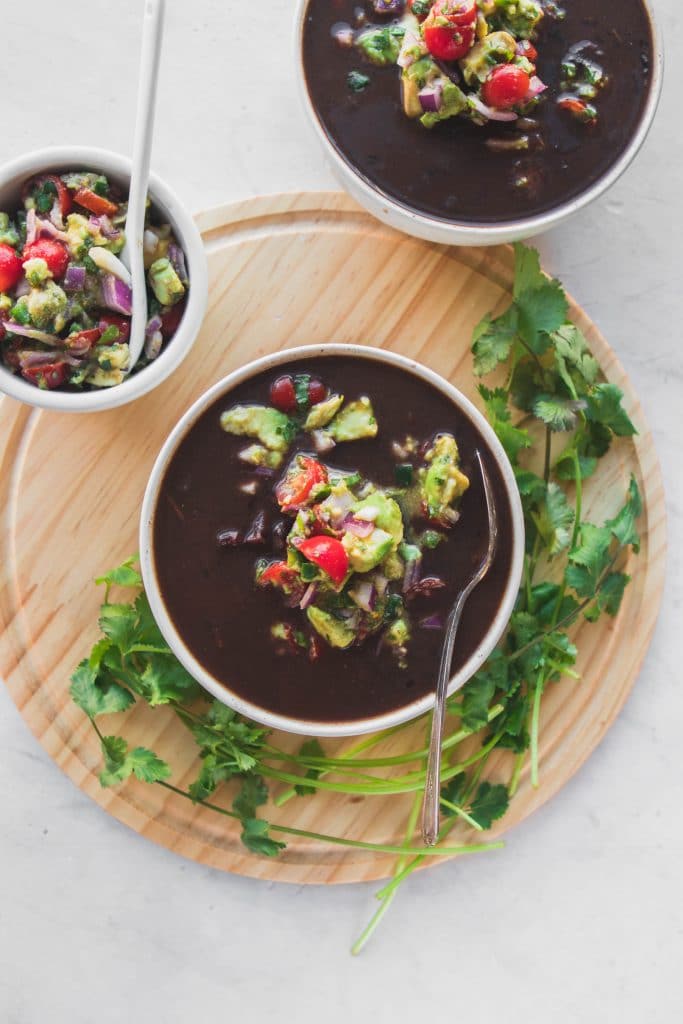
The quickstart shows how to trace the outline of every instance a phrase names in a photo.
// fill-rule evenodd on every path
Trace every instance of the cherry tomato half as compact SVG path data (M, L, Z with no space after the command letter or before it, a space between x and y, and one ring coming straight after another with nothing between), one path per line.
M271 585L284 590L290 590L300 583L298 573L284 561L277 561L269 564L260 575L257 581L259 585Z
M15 251L10 245L4 243L0 245L0 292L5 292L13 288L17 283L22 273L22 263L19 257Z
M270 403L279 410L285 413L289 413L295 411L297 407L296 394L293 381L291 376L288 375L277 378L270 386Z
M459 60L469 52L474 42L474 31L473 27L452 28L425 23L423 34L425 43L431 55L439 59L449 61Z
M112 216L118 212L118 205L114 203L90 189L82 187L77 190L73 196L74 202L96 215L101 215Z
M30 259L39 258L44 260L56 281L64 275L69 261L69 253L65 246L60 242L54 239L40 239L24 247L21 259L24 265Z
M525 39L526 40L520 40L517 44L516 51L516 55L525 57L531 63L535 65L538 58L538 52L535 46L530 41Z
M45 364L33 367L28 367L22 370L22 375L32 383L41 388L50 390L61 386L67 379L69 368L67 363L63 361L57 361L50 364Z
M131 318L123 315L110 312L104 312L100 314L98 326L102 333L110 326L115 326L119 331L119 335L115 342L122 344L128 342L130 335ZM162 323L162 332L166 338L164 318L165 314L161 315ZM172 306L171 313L176 309Z
M476 20L477 14L477 7L476 0L436 0L432 9L432 16L445 18L452 24L460 27L467 26L471 27Z
M174 335L178 328L184 312L186 303L186 299L184 298L161 314L162 327L161 329L164 339L167 339ZM128 322L128 331L130 331L130 322Z
M64 343L67 348L83 354L87 353L100 339L102 332L99 327L74 333L70 335L65 339Z
M315 459L307 456L299 455L284 477L275 488L275 495L280 505L283 510L291 510L304 504L315 485L327 482L328 476L325 467Z
M312 379L308 386L308 398L310 405L316 405L323 401L327 396L327 389L321 381L317 379Z
M530 84L530 77L521 67L510 64L494 67L482 87L482 99L488 106L500 109L509 109L523 102L528 93Z
M317 536L304 539L298 546L298 551L306 558L315 564L337 585L342 583L348 571L349 562L347 553L342 543L334 538Z

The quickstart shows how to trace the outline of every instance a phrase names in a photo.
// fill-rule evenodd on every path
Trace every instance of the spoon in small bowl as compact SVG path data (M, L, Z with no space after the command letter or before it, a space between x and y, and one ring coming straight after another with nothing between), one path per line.
M132 313L129 343L129 360L126 373L130 373L137 362L144 346L147 321L147 303L144 260L144 239L146 204L149 178L157 86L165 6L165 0L145 0L136 118L128 206L125 227L125 243L120 258L130 272L130 286L132 290Z
M436 843L439 831L440 783L441 754L447 692L456 636L465 604L474 589L486 576L491 566L496 552L498 533L497 515L491 482L480 453L477 449L475 453L482 479L488 516L488 543L487 550L475 573L459 593L448 616L440 661L432 722L422 813L422 831L424 844L431 847Z

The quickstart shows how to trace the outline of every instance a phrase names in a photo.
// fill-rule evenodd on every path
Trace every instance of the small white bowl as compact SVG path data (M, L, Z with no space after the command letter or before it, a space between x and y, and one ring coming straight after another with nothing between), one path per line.
M153 543L154 521L160 488L168 466L180 444L201 415L216 399L225 396L244 381L263 371L275 370L279 365L295 360L324 356L345 356L382 362L404 370L436 388L470 419L483 437L501 473L511 510L512 542L511 568L500 605L481 644L466 663L450 680L449 693L460 687L478 670L499 641L512 614L522 575L524 552L524 523L521 503L512 467L492 428L475 406L450 383L427 367L393 352L359 345L329 343L324 345L306 346L281 351L254 361L235 371L212 386L184 414L169 435L153 466L144 496L141 514L139 544L141 569L145 588L154 616L168 644L189 673L212 695L244 716L270 727L299 734L331 737L353 735L378 731L417 717L431 709L435 697L429 694L390 712L372 717L337 722L319 722L272 712L239 696L218 680L196 659L179 634L166 607L157 576Z
M470 223L431 217L402 204L368 182L349 160L344 158L333 144L322 125L306 85L302 54L304 25L309 0L297 0L298 5L295 20L295 57L300 93L305 111L322 146L333 172L344 188L356 201L382 222L393 228L423 239L440 244L482 246L493 245L521 240L556 227L598 197L615 183L636 156L645 140L655 115L662 87L664 59L662 39L650 0L642 0L650 22L653 46L652 74L644 107L636 131L624 151L600 178L577 196L545 212L534 216L491 223Z
M171 227L186 257L190 285L186 306L178 329L156 360L129 376L119 385L80 393L40 389L0 364L0 391L29 405L62 412L91 412L109 409L128 403L156 387L177 368L189 352L201 327L208 300L208 280L207 261L200 233L192 217L169 187L154 174L150 174L149 195L156 210ZM24 155L0 167L0 210L10 213L19 207L21 187L26 180L39 173L61 173L73 170L91 170L103 173L127 194L131 167L130 160L123 155L94 147L76 146L61 146L47 148Z

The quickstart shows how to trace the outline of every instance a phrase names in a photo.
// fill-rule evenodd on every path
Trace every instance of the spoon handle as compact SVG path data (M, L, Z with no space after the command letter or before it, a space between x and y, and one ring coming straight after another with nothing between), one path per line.
M439 827L439 817L441 752L445 713L445 704L456 635L467 594L463 592L449 614L446 625L446 634L442 649L438 675L430 739L423 807L422 830L425 845L432 846L436 843Z
M145 214L151 158L157 87L165 8L165 0L145 0L133 152L128 211L126 221L126 250L133 283L130 368L136 363L143 345L147 311L144 277L143 252Z
M473 590L484 578L490 569L497 548L498 528L496 505L490 478L478 449L475 454L481 475L488 517L488 543L486 552L476 572L459 594L447 619L437 682L428 757L423 805L422 830L425 845L434 846L438 838L440 814L440 777L442 742L448 686L456 636L465 603Z

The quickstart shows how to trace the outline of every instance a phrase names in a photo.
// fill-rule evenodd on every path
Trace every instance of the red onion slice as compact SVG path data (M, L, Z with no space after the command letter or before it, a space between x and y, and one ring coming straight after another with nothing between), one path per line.
M17 324L8 320L5 324L6 330L16 335L21 336L47 344L58 347L62 345L62 341L59 337L48 334L35 328L32 328Z
M420 628L427 630L442 630L444 627L442 616L438 614L434 614L421 620L419 623Z
M349 590L349 595L357 606L363 610L371 613L375 605L376 595L373 584L369 581L362 581L355 586L354 590Z
M70 292L80 291L85 287L86 281L86 271L84 267L75 266L70 264L67 268L62 284L65 291Z
M110 309L128 316L132 316L132 290L121 280L109 272L102 277L102 299L105 306Z
M443 89L441 83L431 86L427 86L418 93L418 98L424 113L438 113L442 106L442 97Z
M518 119L518 115L513 111L500 110L488 106L475 94L470 94L468 98L474 109L484 117L489 120L504 122L512 122Z
M27 211L26 218L26 245L30 245L36 240L37 234L37 217L35 208L31 208Z
M525 99L528 101L543 93L547 89L547 85L537 76L533 76L530 80L530 85Z
M342 522L342 528L346 531L361 538L366 538L370 536L375 529L374 522L366 520L362 520L357 518L352 515L348 515Z
M299 607L304 610L314 601L318 588L318 582L312 582L306 589L299 603Z

